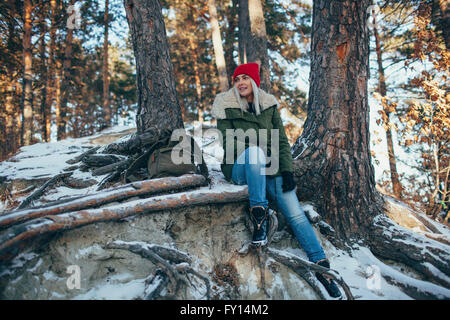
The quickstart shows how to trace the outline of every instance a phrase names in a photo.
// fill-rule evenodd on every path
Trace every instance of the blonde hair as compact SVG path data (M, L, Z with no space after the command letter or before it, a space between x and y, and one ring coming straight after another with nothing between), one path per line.
M259 93L259 89L255 82L252 78L250 78L254 97L253 100L253 107L254 105L256 115L259 115L260 113ZM241 96L236 86L233 86L233 91L242 111L244 111L248 109L248 103L246 98Z

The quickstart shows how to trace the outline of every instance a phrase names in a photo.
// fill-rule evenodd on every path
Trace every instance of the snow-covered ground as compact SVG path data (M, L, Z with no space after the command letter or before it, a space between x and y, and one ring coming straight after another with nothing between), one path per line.
M62 172L71 166L65 162L79 155L95 145L108 143L130 133L133 127L114 127L92 136L76 139L69 139L52 143L39 143L31 146L23 147L17 155L0 163L0 177L6 177L7 181L20 179L25 180L48 179ZM398 265L390 265L377 259L366 247L354 246L350 254L336 248L322 236L320 240L331 262L332 268L338 271L349 286L356 299L412 299L397 286L389 283L386 279L393 278L418 278L415 274ZM214 140L213 132L202 128L197 122L185 126L203 149L204 155L213 183L213 187L222 190L235 190L242 187L229 184L225 181L220 170L220 162L223 156L223 151L218 142ZM93 288L87 292L76 297L76 299L132 299L141 297L145 288L145 279L135 279L129 274L118 274L108 280L107 284ZM82 189L74 189L64 186L54 187L43 196L36 204L60 199L66 197L91 194L95 191L96 185ZM441 293L442 297L450 298L450 290L442 288L428 282L415 279L415 284L419 287ZM94 177L89 173L75 170L72 176L81 179L93 179L100 182L105 176ZM431 221L446 237L450 237L449 229ZM305 253L298 249L292 249L290 252L306 259ZM8 203L2 202L0 206L0 215L2 210L6 210ZM15 259L16 267L24 257L20 256ZM21 202L26 196L17 196L15 200ZM305 210L312 210L312 206L304 204ZM84 249L80 249L79 255L88 254ZM388 199L394 205L400 206L402 204ZM13 195L21 190L10 190ZM56 275L48 274L50 278ZM62 298L55 295L55 299Z

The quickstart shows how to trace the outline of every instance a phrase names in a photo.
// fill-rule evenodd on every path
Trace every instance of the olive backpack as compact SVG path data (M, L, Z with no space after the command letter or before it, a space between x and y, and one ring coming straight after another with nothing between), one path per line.
M134 173L138 170L147 167L147 179L166 177L172 176L176 177L184 174L191 173L201 174L210 182L208 173L208 169L205 162L200 148L192 136L185 134L180 141L171 141L170 137L163 137L151 145L145 152L138 156L128 169L125 175L125 182L127 182L139 180Z

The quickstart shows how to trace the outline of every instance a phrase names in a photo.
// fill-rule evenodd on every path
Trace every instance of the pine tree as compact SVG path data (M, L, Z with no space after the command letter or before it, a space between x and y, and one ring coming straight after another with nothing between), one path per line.
M166 129L171 130L184 127L181 111L176 92L172 63L170 59L169 48L166 35L165 24L163 18L161 5L158 0L148 0L140 2L129 0L124 0L136 61L137 74L138 104L137 116L136 121L138 134L150 129L162 130Z

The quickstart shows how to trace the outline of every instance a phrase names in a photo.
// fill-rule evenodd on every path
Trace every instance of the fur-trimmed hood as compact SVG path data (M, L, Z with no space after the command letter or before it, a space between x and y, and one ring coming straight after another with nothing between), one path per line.
M213 105L211 112L214 117L218 119L225 119L226 117L225 109L234 108L241 109L240 104L235 95L232 88L225 92L218 94L215 99ZM272 95L259 88L258 87L258 92L260 111L264 111L266 109L275 105L278 107L279 104L276 98Z

